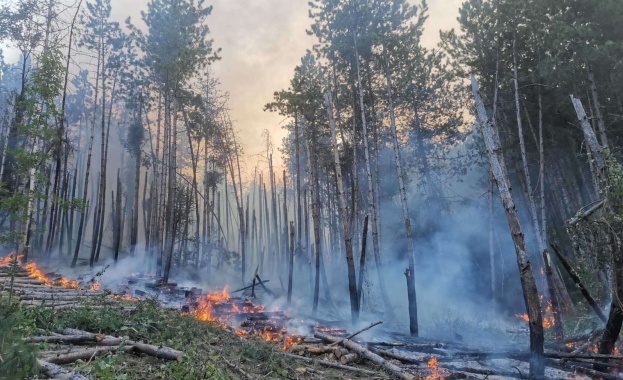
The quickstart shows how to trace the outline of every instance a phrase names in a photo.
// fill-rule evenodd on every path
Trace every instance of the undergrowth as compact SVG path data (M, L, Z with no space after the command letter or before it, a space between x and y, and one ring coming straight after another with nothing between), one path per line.
M185 316L176 311L161 308L152 300L123 303L137 307L131 312L113 306L102 309L92 308L90 304L75 310L53 310L46 308L22 308L18 306L2 307L0 327L3 363L0 368L0 379L24 379L37 373L36 358L37 349L47 350L52 348L45 344L37 346L23 344L21 337L41 334L41 330L52 332L62 332L66 327L92 332L126 337L130 339L173 348L184 352L184 358L179 361L167 361L151 357L132 354L113 354L75 363L72 369L91 378L109 380L142 379L206 379L223 380L240 378L240 374L227 365L226 361L238 365L249 373L260 375L265 379L286 378L309 378L298 374L295 369L299 363L288 362L278 349L268 342L256 337L242 338L213 324L199 321L190 316ZM341 378L340 374L331 375L330 371L317 378Z

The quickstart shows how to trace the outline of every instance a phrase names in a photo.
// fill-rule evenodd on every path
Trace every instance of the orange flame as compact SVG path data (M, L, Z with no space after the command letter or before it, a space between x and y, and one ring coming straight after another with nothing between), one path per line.
M8 257L0 258L0 266L7 266L11 264L15 257L13 253L12 253L7 256ZM21 261L23 259L24 255L18 255L17 258L18 261Z
M427 368L431 373L423 379L436 380L443 380L451 374L444 369L440 367L438 361L436 357L431 357L427 363Z
M549 329L556 325L556 320L553 314L553 312L551 300L548 300L545 310L543 310L542 317L543 321L542 324L544 329ZM529 323L529 318L528 314L516 314L517 317ZM542 302L545 296L540 295L539 298Z
M96 291L101 290L101 284L98 282L94 282L96 283L93 283L89 289L90 290Z
M195 318L201 321L212 322L224 328L229 329L239 336L245 337L251 335L255 335L260 337L267 341L280 343L280 348L284 350L297 344L303 340L300 337L288 335L286 330L273 330L270 326L260 330L246 330L233 327L226 323L228 320L231 325L231 321L236 315L243 314L253 314L265 312L265 307L260 305L256 305L247 300L241 305L235 303L227 304L232 299L227 288L220 291L210 293L197 298L198 305L192 313ZM278 309L273 310L278 312Z
M118 300L135 301L139 301L140 299L136 297L134 297L126 293L126 294L121 295L119 294L114 295L113 298L113 299Z
M35 263L30 263L25 266L26 271L27 270L29 277L38 279L44 282L44 285L49 286L60 286L66 288L73 289L77 289L81 286L78 281L70 280L65 278L61 278L56 280L52 280L47 276L39 269Z

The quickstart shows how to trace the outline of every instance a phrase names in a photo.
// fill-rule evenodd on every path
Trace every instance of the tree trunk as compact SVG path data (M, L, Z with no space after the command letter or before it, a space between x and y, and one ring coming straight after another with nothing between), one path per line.
M407 195L402 168L400 151L396 127L394 108L392 93L391 75L388 56L386 48L383 45L383 51L385 64L386 84L389 109L392 138L395 162L399 186L399 190L402 208L408 248L407 249L408 264L407 285L409 309L410 332L412 336L418 336L418 323L416 293L415 284L415 249L412 234L411 221L408 206Z
M393 317L393 311L386 288L383 272L383 266L380 254L378 223L378 214L376 208L376 201L374 188L375 186L372 175L369 144L368 143L368 133L366 120L364 99L360 69L359 56L356 32L353 32L356 68L358 85L359 100L362 122L364 146L364 153L366 170L368 181L368 196L370 212L372 217L372 231L373 249L379 280L379 286L381 293L381 297L385 306L385 311L391 320Z
M309 141L306 141L307 155L307 161L309 176L312 206L312 213L314 236L315 262L315 273L314 286L313 303L312 312L314 316L317 313L319 297L320 271L320 257L321 253L320 246L320 217L319 206L317 203L317 199L316 195L318 190L316 186L315 173L311 158L312 153Z
M340 159L336 133L336 128L333 113L333 102L331 92L325 93L325 104L330 126L333 149L333 153L340 210L341 211L344 233L344 239L346 254L346 258L351 309L351 318L353 325L357 323L359 319L359 304L357 294L357 288L353 249L348 213L344 189Z
M500 144L499 134L494 124L488 116L478 88L475 76L473 74L471 78L473 94L475 98L477 115L487 149L487 153L495 181L506 212L508 223L511 231L517 257L517 262L523 291L524 299L529 318L530 340L530 349L531 353L530 364L530 377L537 379L544 379L544 368L543 345L544 341L543 328L543 321L539 301L539 297L530 261L526 252L524 236L519 220L515 206L509 179Z
M513 74L514 90L516 114L522 166L525 179L525 189L531 217L539 251L544 259L545 274L547 286L549 291L551 305L554 318L556 339L564 339L564 334L563 325L560 319L560 308L557 293L551 268L551 261L546 242L539 225L535 201L533 195L531 176L529 170L526 152L523 127L521 115L519 91L518 74L516 50L516 38L513 42ZM540 148L542 151L542 144Z
M288 304L291 304L292 291L293 279L293 272L294 256L295 242L294 238L295 234L294 226L294 222L290 222L290 235L289 270L288 282L287 295L287 300Z

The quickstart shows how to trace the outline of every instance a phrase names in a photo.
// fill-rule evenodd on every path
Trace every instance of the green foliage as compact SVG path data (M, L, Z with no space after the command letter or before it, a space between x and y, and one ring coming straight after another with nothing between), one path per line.
M8 304L0 299L0 379L16 380L25 378L38 373L38 367L36 361L36 347L24 344L22 338L26 333L31 332L34 328L33 320L26 315L19 309L14 306Z

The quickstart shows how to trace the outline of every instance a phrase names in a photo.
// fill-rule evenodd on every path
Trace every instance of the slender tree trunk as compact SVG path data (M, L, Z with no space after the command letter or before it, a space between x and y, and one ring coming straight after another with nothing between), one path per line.
M175 201L177 194L176 180L177 174L177 163L176 159L177 149L177 105L175 100L173 100L173 120L170 124L169 130L172 130L170 137L170 142L171 148L169 160L169 165L168 196L166 217L168 226L167 237L167 242L165 250L166 256L166 260L163 275L163 282L168 283L174 248L176 225L178 221L174 216L174 211ZM171 114L167 117L170 118Z
M513 41L513 72L516 115L520 148L522 167L525 179L526 194L530 213L539 251L544 259L545 275L550 297L551 306L554 318L556 339L564 339L564 332L562 322L560 319L560 307L556 289L551 268L551 261L545 239L539 226L538 217L535 200L532 194L532 183L528 165L524 137L523 125L521 115L519 91L518 72L516 50L516 40Z
M312 212L314 235L315 265L316 270L315 274L314 285L313 303L312 312L314 316L317 313L319 297L320 273L320 261L321 257L320 244L320 219L319 206L316 201L317 197L316 196L318 189L316 188L315 173L311 158L312 153L309 141L306 141L307 155L307 163L311 188Z
M290 222L290 243L289 266L288 287L287 296L287 300L288 304L291 304L292 291L293 279L294 254L295 242L294 237L295 235L294 222Z
M87 157L86 170L85 169L83 192L82 201L87 203L81 209L80 219L78 228L77 241L71 265L72 269L76 266L82 241L85 217L85 214L89 207L89 202L87 201L90 170L92 154L94 136L97 111L99 82L99 74L96 76L95 97L94 102L95 106L93 112L93 118L90 133ZM99 73L101 62L101 57L98 56L97 73Z
M336 128L333 114L332 95L328 91L325 95L325 104L331 130L331 134L336 178L340 208L344 231L344 240L346 252L346 257L348 276L349 290L351 309L351 315L352 323L357 324L359 317L359 304L357 294L357 288L353 249L351 234L346 201L344 192L341 166L338 146L337 141Z
M364 146L364 152L366 171L368 179L368 196L370 212L372 217L372 231L373 249L379 280L379 286L381 293L381 297L385 306L385 311L390 319L393 319L393 311L386 288L382 261L380 254L378 223L378 214L376 208L376 201L374 188L375 186L372 176L370 153L368 141L368 132L365 112L365 108L360 68L357 38L355 30L353 33L355 52L355 58L358 86L359 100L362 122Z
M120 175L120 171L118 168L117 177L117 196L115 209L116 211L114 221L115 219L114 227L115 233L114 256L114 261L117 262L120 248L121 241L122 209L122 187Z
M491 120L488 116L474 75L471 78L473 92L475 97L477 114L487 149L487 153L496 184L497 184L500 196L504 205L516 252L518 265L525 303L529 318L531 360L530 361L530 377L537 379L544 379L544 368L543 346L544 340L543 325L538 292L531 265L526 249L524 235L519 220L514 202L509 179L500 144L499 133Z
M411 221L408 207L407 194L403 175L400 150L397 133L393 100L392 93L391 74L389 64L389 60L386 48L383 46L383 51L385 64L386 84L389 109L391 130L395 162L399 186L399 190L402 208L407 241L407 249L408 267L406 271L409 309L410 332L412 336L417 336L419 332L418 325L417 304L415 284L415 248L412 233Z

